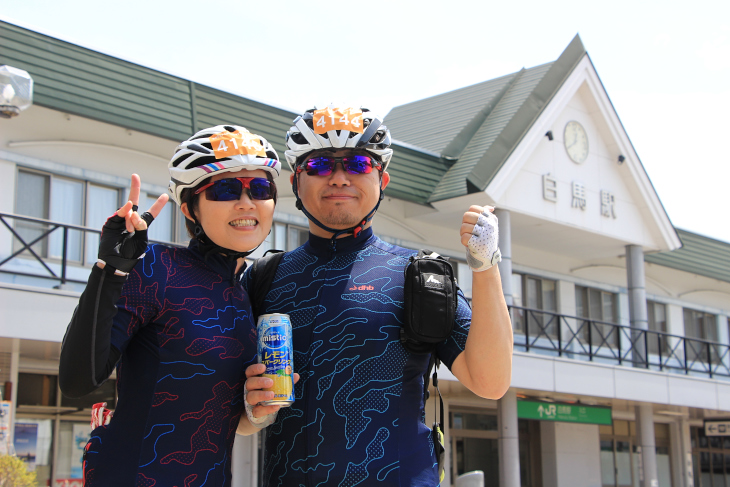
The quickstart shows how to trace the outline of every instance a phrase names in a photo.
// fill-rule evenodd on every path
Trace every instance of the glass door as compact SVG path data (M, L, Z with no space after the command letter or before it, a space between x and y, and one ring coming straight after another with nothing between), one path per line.
M603 487L634 487L633 478L634 474L632 450L633 446L630 439L606 438L602 438L600 442L600 450L602 483Z

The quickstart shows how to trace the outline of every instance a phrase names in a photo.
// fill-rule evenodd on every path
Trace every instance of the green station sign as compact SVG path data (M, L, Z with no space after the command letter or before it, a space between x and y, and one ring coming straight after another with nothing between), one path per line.
M611 408L603 407L590 406L579 404L573 404L551 403L532 401L517 401L518 418L539 420L604 425L612 425Z

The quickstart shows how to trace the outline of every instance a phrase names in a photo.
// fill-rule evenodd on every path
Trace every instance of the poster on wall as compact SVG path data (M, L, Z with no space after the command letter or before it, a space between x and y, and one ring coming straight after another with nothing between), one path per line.
M10 417L12 409L10 401L0 401L0 455L14 454L13 449L10 443Z
M14 445L17 457L24 461L29 471L35 471L38 435L38 423L16 423L14 433Z
M73 435L72 460L70 472L70 478L75 479L79 479L83 478L82 463L84 449L90 437L91 431L91 425L87 423L80 424L76 423L73 426Z

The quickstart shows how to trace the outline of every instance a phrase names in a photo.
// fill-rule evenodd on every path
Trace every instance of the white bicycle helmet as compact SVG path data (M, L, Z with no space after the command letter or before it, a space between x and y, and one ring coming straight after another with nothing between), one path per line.
M243 127L234 125L220 125L199 131L178 146L168 166L170 174L169 191L173 199L180 205L183 189L196 187L202 181L218 173L238 171L244 169L254 170L261 169L271 174L273 179L279 176L281 164L274 148L262 137L251 133Z
M293 121L293 125L286 134L286 148L285 155L290 168L293 172L301 157L315 150L333 148L331 149L358 148L363 149L375 156L382 164L385 171L392 157L391 140L390 132L380 119L368 109L336 108L331 107L323 110L310 109ZM322 130L315 130L315 113L329 110L328 117L335 113L339 116L353 114L358 117L357 127L352 130L333 129L322 133L316 133Z

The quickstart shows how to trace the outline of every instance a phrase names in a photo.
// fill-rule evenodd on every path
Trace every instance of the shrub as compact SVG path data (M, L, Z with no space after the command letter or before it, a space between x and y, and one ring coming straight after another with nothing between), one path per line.
M7 455L0 455L0 487L36 487L37 483L36 478L36 473L28 471L25 463L18 457Z

